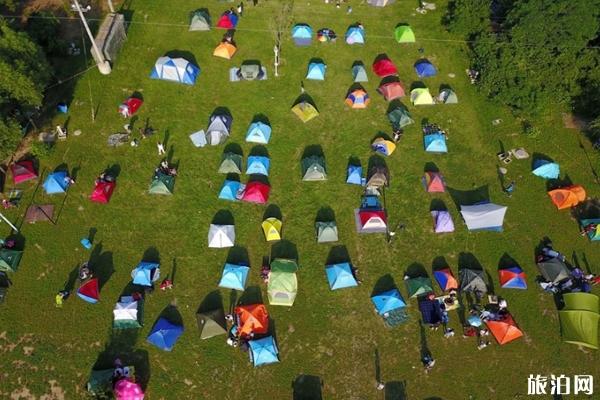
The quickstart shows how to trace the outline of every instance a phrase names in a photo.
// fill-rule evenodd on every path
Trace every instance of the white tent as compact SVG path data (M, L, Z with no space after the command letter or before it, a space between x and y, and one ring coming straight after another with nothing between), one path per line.
M194 84L200 72L199 68L183 58L171 58L166 56L158 58L152 71L150 77L156 79L178 82L190 85Z
M221 225L211 224L209 229L208 236L208 248L220 248L233 247L235 240L235 232L234 225Z
M226 141L229 135L229 131L225 123L219 118L215 118L210 124L207 129L206 134L206 142L211 145L218 145Z
M461 213L469 230L474 231L483 230L498 231L502 231L503 222L507 207L491 203L486 203L484 204L480 204L468 206L461 206Z
M206 133L203 131L205 130L201 130L194 133L193 133L189 136L192 142L195 147L203 147L207 144L206 139Z
M380 7L384 7L393 3L394 3L394 0L367 0L367 3L373 6Z
M113 324L114 328L118 328L122 329L127 328L137 328L141 326L138 321L138 309L139 305L137 301L134 301L131 296L122 296L119 302L117 302L113 311L114 320Z

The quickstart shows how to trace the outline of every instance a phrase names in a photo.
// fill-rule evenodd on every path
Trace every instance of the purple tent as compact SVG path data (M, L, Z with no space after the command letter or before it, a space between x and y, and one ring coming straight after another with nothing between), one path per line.
M434 211L430 211L433 218L434 225L434 229L435 233L454 232L454 226L452 218L448 211Z

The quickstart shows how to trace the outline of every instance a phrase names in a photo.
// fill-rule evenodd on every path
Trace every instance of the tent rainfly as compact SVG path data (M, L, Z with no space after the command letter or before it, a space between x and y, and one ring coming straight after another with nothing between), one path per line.
M328 221L324 222L319 220L316 224L317 239L317 243L323 243L334 242L338 241L338 230L335 221Z
M460 207L462 216L467 226L468 230L473 231L492 231L501 232L502 230L503 222L507 207L491 203L480 204L467 206L461 205Z
M209 228L208 235L208 248L220 248L233 247L235 240L235 230L234 225L225 225L211 224Z
M207 339L215 336L222 335L227 333L225 315L222 307L216 309L204 311L199 311L196 315L196 317L201 339Z
M277 258L272 261L270 265L271 269L269 273L269 281L267 287L268 298L271 305L292 306L297 295L298 285L296 274L298 267L296 261L289 259L283 259Z

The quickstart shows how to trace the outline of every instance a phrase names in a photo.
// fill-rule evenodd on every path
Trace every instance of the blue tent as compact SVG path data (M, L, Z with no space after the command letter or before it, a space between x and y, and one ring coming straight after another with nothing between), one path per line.
M264 123L259 121L260 122L253 122L250 126L247 132L246 137L246 141L249 142L265 144L269 142L271 134L271 130L272 130L270 126Z
M173 324L164 318L159 318L153 327L150 333L147 337L148 342L161 349L167 351L171 351L178 339L183 333L184 329L183 326Z
M537 176L547 179L557 179L560 173L560 169L559 164L554 162L542 159L534 160L532 173Z
M448 149L447 150L446 139L444 135L440 133L429 134L424 136L424 146L426 152L443 153L447 153Z
M371 299L374 305L376 310L379 315L383 315L393 310L405 307L406 304L397 288L390 290L374 296Z
M255 340L251 340L248 342L250 350L249 355L252 362L255 367L268 364L277 363L279 362L278 355L278 349L272 336L268 336L263 338Z
M355 26L348 28L348 29L345 36L346 38L346 43L351 45L354 44L364 44L365 42L364 29L361 28L356 26Z
M171 58L166 56L158 58L152 71L150 77L154 79L173 81L190 85L194 85L197 78L200 72L200 68L192 64L188 61L182 58Z
M262 156L249 156L247 161L247 165L246 174L250 175L251 174L258 174L268 176L269 172L270 165L270 161L268 157Z
M351 265L346 262L344 263L334 264L326 266L326 273L330 288L332 290L340 289L350 287L354 287L358 285L353 273Z
M157 281L160 275L159 263L145 262L140 262L135 269L131 273L133 280L133 284L151 287L155 281Z
M427 60L420 60L415 63L414 67L417 74L419 78L431 77L436 75L437 71L435 67Z
M350 184L361 185L362 185L362 168L361 166L353 165L349 165L348 167L347 174L347 178L346 183Z
M310 26L305 24L296 24L292 29L292 38L297 46L307 46L311 44L312 34L312 30Z
M245 266L226 263L223 270L222 277L220 281L218 286L220 287L238 290L243 291L245 288L247 278L249 270L249 267Z
M69 186L68 174L64 171L57 171L49 174L45 181L43 185L45 192L48 194L65 193Z
M324 63L316 62L311 62L308 67L308 71L307 74L306 79L317 80L324 80L325 78L325 74L326 66Z
M525 279L525 275L522 269L518 266L514 266L499 270L501 288L520 289L527 289L527 284Z
M237 200L236 195L241 187L241 183L237 181L225 180L217 198L225 200L235 201Z

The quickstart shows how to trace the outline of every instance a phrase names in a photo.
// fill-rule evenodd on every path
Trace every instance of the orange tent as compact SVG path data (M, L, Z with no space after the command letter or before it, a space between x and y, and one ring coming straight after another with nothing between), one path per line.
M586 194L585 190L582 186L578 185L574 185L566 187L549 191L548 194L554 204L559 210L576 206L578 204L586 199Z
M377 90L387 101L389 101L405 96L405 92L401 82L389 82L381 85Z
M426 172L423 178L423 183L427 192L445 192L445 186L442 175L437 172Z
M237 50L237 49L233 44L226 42L221 42L215 49L213 52L213 55L219 57L227 59L231 59Z
M486 325L500 345L503 345L523 336L522 332L516 325L511 315L508 315L506 319L502 320L494 321L486 321Z
M254 305L239 306L234 309L234 313L236 318L236 323L238 330L238 335L242 338L249 337L251 333L256 334L265 334L268 332L269 318L266 307L262 304L252 304Z

